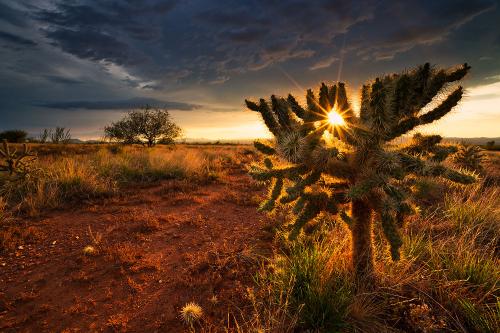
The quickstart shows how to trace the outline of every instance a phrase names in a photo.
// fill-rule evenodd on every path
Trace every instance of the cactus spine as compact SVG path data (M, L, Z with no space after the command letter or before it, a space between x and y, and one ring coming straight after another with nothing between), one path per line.
M270 101L262 99L257 102L245 101L249 109L260 113L269 130L275 137L274 144L257 141L254 146L266 156L263 166L253 165L249 173L257 180L273 180L269 198L260 208L266 210L272 210L278 200L284 204L292 204L296 219L290 233L291 238L296 237L303 226L321 212L337 214L349 225L352 235L352 249L353 267L357 277L374 283L372 229L374 225L380 225L388 241L393 260L399 259L399 249L402 243L399 230L406 216L413 212L409 203L410 189L404 179L410 176L429 176L442 177L458 183L472 183L475 179L472 175L449 169L439 163L456 150L447 146L440 145L441 137L416 135L410 146L396 147L387 143L419 126L431 123L446 115L461 99L463 92L462 86L458 86L430 111L422 112L422 108L429 104L437 94L444 95L443 87L463 78L470 68L467 64L451 70L437 69L426 64L411 71L377 78L362 87L360 112L357 116L351 108L344 83L321 85L318 97L309 89L306 94L306 107L301 106L291 94L286 99L272 95ZM342 125L333 125L328 122L328 113L335 109L346 122ZM275 161L280 161L280 167L275 167ZM350 206L350 214L345 212Z

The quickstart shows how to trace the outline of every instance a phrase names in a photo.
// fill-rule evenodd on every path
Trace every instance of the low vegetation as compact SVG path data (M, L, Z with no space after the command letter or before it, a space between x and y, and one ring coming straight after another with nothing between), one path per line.
M499 277L500 273L498 251L500 244L500 201L498 195L499 187L491 187L484 190L479 183L459 190L452 187L441 193L441 204L411 219L400 232L403 242L400 261L392 261L380 230L374 233L374 245L377 255L374 269L378 278L376 289L357 282L349 265L349 227L340 219L327 214L322 214L313 220L313 225L292 242L287 237L287 226L293 222L293 214L288 207L280 207L278 222L274 227L274 254L262 268L257 278L258 302L266 305L265 309L258 307L252 318L246 318L247 327L256 328L256 323L267 323L265 327L260 327L263 331L280 332L283 327L291 327L288 332L312 330L323 332L431 332L442 331L465 332L498 332L500 325ZM279 318L279 322L263 319L264 315Z
M40 156L37 161L33 163L30 172L21 177L13 176L8 173L0 173L0 197L3 207L4 217L10 212L25 214L32 216L39 214L42 210L64 206L65 204L81 200L97 199L119 194L121 190L136 184L153 184L159 181L169 179L187 179L196 183L203 183L217 180L224 174L224 166L233 158L230 150L199 149L186 147L178 147L174 149L163 146L147 150L135 146L101 145L97 150L93 149L88 153L80 154L72 154L73 149L69 149L69 153L55 156L49 155Z

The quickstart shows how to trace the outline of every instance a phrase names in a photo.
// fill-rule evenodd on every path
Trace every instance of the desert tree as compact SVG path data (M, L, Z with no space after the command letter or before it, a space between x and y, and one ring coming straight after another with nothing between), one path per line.
M109 125L104 128L105 138L114 141L120 142L125 144L129 144L138 143L138 139L137 138L138 134L138 130L130 120L127 116L125 118L113 123Z
M57 127L53 130L49 130L49 135L52 143L59 144L68 144L71 139L71 133L70 129L66 129L65 127Z
M416 136L410 147L394 145L392 141L422 125L429 124L442 118L456 106L463 94L463 88L455 83L464 77L471 67L466 64L453 69L441 69L425 64L410 71L378 77L362 86L360 111L357 115L351 107L344 82L331 85L321 84L318 96L309 89L306 94L306 106L301 106L292 94L285 98L272 95L269 101L261 99L257 102L246 100L247 108L259 112L267 127L274 137L273 142L255 141L255 147L266 156L262 165L253 165L249 173L257 180L270 182L269 198L261 205L260 210L272 210L278 201L283 204L292 204L296 218L290 228L290 239L297 237L303 226L322 212L338 215L349 226L352 238L352 259L355 276L370 285L375 283L372 231L375 224L380 226L388 242L392 259L399 260L402 241L399 229L407 216L415 212L411 203L411 179L419 176L442 177L454 182L466 184L476 180L473 175L446 167L440 163L455 150L440 145L440 137Z
M42 143L46 143L50 137L50 130L45 128L39 134L37 140L38 138L38 142Z
M153 109L147 106L141 110L129 112L123 119L110 125L105 127L105 136L110 139L126 143L146 143L149 148L159 142L172 144L177 137L181 136L182 131L180 127L173 122L167 110L159 109Z
M1 132L0 133L0 141L5 140L11 143L20 143L25 142L28 134L27 131L14 129L15 130L8 130Z

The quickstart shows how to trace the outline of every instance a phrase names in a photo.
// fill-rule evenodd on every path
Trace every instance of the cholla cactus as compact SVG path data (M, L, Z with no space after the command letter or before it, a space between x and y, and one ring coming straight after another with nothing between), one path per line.
M459 147L457 152L453 156L453 162L458 166L466 169L472 171L480 172L483 170L482 165L482 161L483 163L485 157L482 150L479 146L475 145L471 145L461 144Z
M352 254L355 273L360 278L373 279L372 225L374 220L381 226L390 246L392 258L397 261L402 241L398 230L407 215L413 212L408 198L411 193L406 179L410 176L426 176L443 177L455 182L472 183L475 177L451 169L439 164L453 149L438 145L441 138L437 136L427 137L417 135L412 145L402 148L387 143L419 126L436 121L448 113L461 99L463 92L461 85L457 87L428 112L421 112L423 108L431 102L436 95L444 96L443 88L463 78L470 68L467 64L453 70L438 70L427 64L409 72L389 75L376 79L362 87L360 112L357 116L351 108L344 83L329 86L321 84L318 99L310 89L306 95L307 107L301 106L291 94L286 99L272 95L270 102L262 99L258 102L246 101L247 108L260 113L266 125L275 138L273 145L255 141L255 147L266 156L263 166L252 166L250 173L255 179L262 181L272 181L269 198L261 206L261 210L272 210L278 200L284 204L294 204L293 210L297 217L291 229L290 238L296 237L303 226L321 212L337 214L349 225L352 235Z
M11 175L25 175L29 173L31 169L31 164L37 157L32 153L27 145L23 143L23 149L19 154L15 148L12 152L6 140L4 140L0 149L0 156L2 160L0 166L0 172L7 172Z
M440 144L442 137L438 135L430 135L426 136L419 133L416 133L413 137L411 142L408 146L404 148L404 151L413 155L418 155L423 158L433 161L437 162L441 162L445 160L450 155L457 152L458 150L457 146L449 144L445 145Z

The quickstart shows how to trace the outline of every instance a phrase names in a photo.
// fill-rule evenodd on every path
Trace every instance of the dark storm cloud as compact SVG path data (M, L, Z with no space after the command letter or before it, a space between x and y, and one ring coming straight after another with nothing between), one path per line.
M143 96L137 105L164 103L167 107L185 110L197 110L195 103L203 104L207 101L240 109L244 96L273 92L277 87L285 89L296 88L287 77L292 77L302 85L314 85L318 80L341 78L356 84L379 73L390 72L428 61L444 66L466 61L472 63L475 83L487 76L499 75L500 56L498 24L500 13L495 0L391 1L367 0L354 1L340 0L220 0L216 1L144 0L3 0L0 6L0 35L0 96L4 102L1 112L7 114L2 125L18 122L35 115L41 119L52 110L62 113L64 109L72 110L72 115L92 110L119 109L129 106L131 100L122 96ZM23 112L14 111L18 105L23 105Z
M466 1L461 0L452 2L440 1L431 3L423 8L419 3L409 3L381 6L376 14L380 19L385 18L387 25L382 24L378 30L374 30L369 33L371 43L367 43L367 40L360 40L358 46L355 42L353 46L359 48L361 53L377 59L392 59L396 54L409 50L418 45L435 43L444 39L452 32L479 15L496 7L495 3L488 1Z
M138 39L145 40L152 39L158 36L158 31L151 21L152 17L164 15L175 7L177 1L83 1L71 3L58 2L56 9L45 9L35 13L35 17L40 21L56 27L70 28L76 32L81 30L84 31L90 28L95 29L108 29L112 31L122 30L131 36Z
M75 109L82 110L123 110L143 107L147 105L154 107L160 107L174 110L187 111L198 109L202 106L199 105L179 102L171 101L165 101L152 98L131 98L133 99L102 101L78 101L56 102L41 102L32 104L35 106L53 109L73 110Z
M77 31L61 28L53 31L47 32L47 37L54 41L53 45L59 46L64 51L72 54L84 59L88 59L96 61L102 60L112 62L121 65L125 64L132 65L140 63L143 57L134 50L129 47L129 45L118 40L112 36L91 28L85 28Z
M235 75L263 69L273 64L295 60L310 59L308 68L328 68L335 61L327 61L338 55L342 43L339 37L345 33L348 41L345 49L362 59L392 59L396 54L407 51L418 45L429 44L446 38L451 32L480 14L493 8L494 4L490 1L448 1L430 2L424 5L420 2L377 2L373 0L364 0L355 2L344 0L320 1L293 0L288 1L258 0L249 1L233 0L212 2L194 1L187 3L176 1L111 1L82 0L71 2L56 1L57 6L35 12L36 19L44 25L45 35L64 51L81 58L97 61L106 61L127 66L131 73L146 80L156 80L168 85L174 83L186 84L223 82Z
M24 13L11 7L6 4L0 3L0 21L4 21L16 26L22 27L26 25L25 17Z
M37 45L37 43L29 39L24 38L7 32L1 31L0 32L0 40L2 40L14 45L18 47L21 46L28 46L28 47Z
M75 85L84 84L85 82L81 80L54 75L43 75L42 77L49 81L53 83L68 85Z

